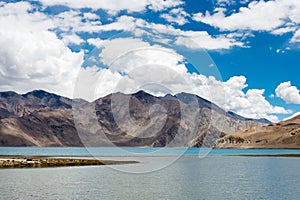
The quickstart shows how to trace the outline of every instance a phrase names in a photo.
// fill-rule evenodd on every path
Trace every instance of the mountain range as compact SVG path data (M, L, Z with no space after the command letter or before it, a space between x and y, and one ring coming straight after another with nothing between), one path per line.
M14 92L0 92L0 146L110 146L114 145L121 146L181 147L185 146L192 147L210 147L214 145L216 140L229 134L249 128L265 126L271 122L264 119L251 119L240 116L232 112L227 112L215 104L196 95L185 93L174 95L169 94L162 97L157 97L142 91L132 94L114 93L90 102L80 99L71 99L54 94L41 90L37 90L24 94L18 94Z

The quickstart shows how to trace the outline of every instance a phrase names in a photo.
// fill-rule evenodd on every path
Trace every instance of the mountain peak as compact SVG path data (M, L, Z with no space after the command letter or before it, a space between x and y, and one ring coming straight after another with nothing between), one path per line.
M0 97L7 98L13 96L18 96L19 94L13 91L7 91L3 92L0 92Z
M23 95L22 96L26 97L30 95L34 96L38 98L42 98L46 96L54 96L59 97L58 95L51 93L48 92L44 90L35 90L31 91Z
M141 90L131 95L133 96L139 100L141 102L149 104L149 103L153 103L157 97L154 96L142 90Z
M134 96L154 96L148 93L143 90L139 90L138 92L131 94Z

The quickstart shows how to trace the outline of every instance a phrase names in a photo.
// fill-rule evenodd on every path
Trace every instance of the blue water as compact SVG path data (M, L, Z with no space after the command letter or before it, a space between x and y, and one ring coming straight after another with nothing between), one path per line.
M296 150L244 150L216 149L211 151L206 157L199 159L199 149L189 149L181 156L182 149L167 149L163 150L148 148L127 148L123 149L103 148L93 148L87 150L83 148L29 148L0 148L0 154L13 155L37 155L60 156L91 156L90 151L94 155L112 157L118 159L125 158L131 160L142 161L138 164L120 165L116 169L112 166L95 166L27 169L0 169L0 199L23 199L27 200L35 199L66 200L70 199L107 200L121 200L125 199L132 200L170 199L179 200L238 200L242 199L249 200L255 199L268 200L300 200L300 158L276 157L259 157L225 156L235 154L285 154L300 153ZM169 160L173 161L158 170L137 174L127 172L132 171L154 169L160 164Z
M203 154L208 154L208 156L232 155L255 154L300 154L300 150L269 149L215 149L183 148L133 148L129 147L115 148L92 148L62 147L64 148L56 147L0 147L0 155L28 155L51 156L177 156L178 154L182 154L186 156L195 156Z

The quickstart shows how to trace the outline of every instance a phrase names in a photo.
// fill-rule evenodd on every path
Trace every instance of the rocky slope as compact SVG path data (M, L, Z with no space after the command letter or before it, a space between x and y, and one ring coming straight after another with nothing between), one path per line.
M0 119L11 117L21 117L35 112L44 108L58 109L61 108L71 109L73 104L77 105L78 104L80 105L88 102L81 99L72 100L68 98L64 97L41 90L36 90L31 92L21 95L11 91L7 92L0 92Z
M271 124L260 127L255 127L234 133L226 136L218 140L217 141L216 147L221 148L283 148L300 149L300 115L289 120L278 123Z
M23 116L19 117L15 117L5 118L0 120L0 146L83 146L80 139L75 128L73 119L72 110L63 108L55 109L45 108Z
M216 105L200 97L185 93L181 93L175 96L169 95L162 97L156 97L142 91L131 95L119 93L112 94L90 103L80 100L76 101L40 90L21 95L13 92L4 92L0 93L0 146L110 146L114 145L125 146L168 146L177 147L188 146L198 147L202 146L209 147L215 144L215 140L227 134L231 133L251 127L256 127L264 125L260 120L247 119L232 113L227 113Z

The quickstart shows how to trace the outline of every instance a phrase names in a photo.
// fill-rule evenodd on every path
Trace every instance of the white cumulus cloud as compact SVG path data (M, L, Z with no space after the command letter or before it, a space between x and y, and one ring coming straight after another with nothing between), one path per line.
M197 13L193 15L193 19L210 25L226 31L248 30L257 31L267 31L273 34L280 35L285 33L292 32L295 34L291 41L292 42L296 42L298 37L295 33L299 31L300 15L300 0L274 0L272 1L254 1L250 3L245 7L241 7L236 11L231 14L227 15L225 13L226 9L221 7L217 7L212 15L208 12L204 13ZM231 1L224 0L219 3L228 3Z
M163 0L165 1L157 0L121 0L123 1L117 0L63 0L40 0L43 4L45 6L63 5L67 6L71 8L81 9L82 8L90 8L95 10L99 9L103 9L108 11L113 14L118 12L122 10L126 10L129 12L139 12L144 11L147 7L152 10L155 11L160 11L169 8L175 7L184 3L183 1L179 0Z
M299 90L296 86L292 86L290 81L286 82L284 82L279 85L278 86L275 91L277 96L284 100L286 103L291 104L300 104L300 95Z
M213 36L211 35L206 31L196 31L176 29L173 26L161 24L149 23L143 20L139 19L137 20L136 21L136 28L144 28L151 29L154 33L159 34L163 34L171 36L175 38L173 42L175 44L179 45L184 46L191 49L205 49L212 50L225 49L229 49L235 46L244 46L243 42L236 41L235 39L227 37L224 35Z
M12 4L4 4L0 9L0 27L6 27L0 29L0 90L13 90L19 92L26 92L37 88L46 90L70 97L72 96L73 86L77 73L83 61L83 52L76 53L71 51L62 40L58 39L55 33L48 31L53 25L47 21L47 17L40 13L28 13L32 8L31 4L24 2Z
M175 8L173 9L168 13L161 14L160 16L165 19L165 20L169 22L178 24L179 25L183 25L187 23L188 23L188 19L186 18L190 15L188 13L183 10L183 8Z

